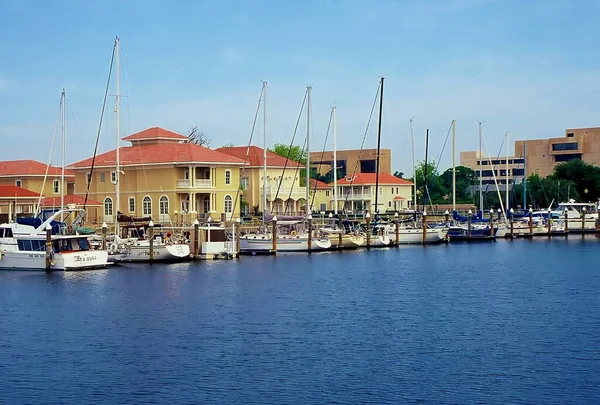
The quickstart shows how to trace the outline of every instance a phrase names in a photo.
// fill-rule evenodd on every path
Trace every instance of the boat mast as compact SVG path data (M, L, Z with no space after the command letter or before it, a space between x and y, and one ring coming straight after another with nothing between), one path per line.
M115 106L116 120L116 162L115 185L115 206L113 210L115 217L115 236L119 236L119 229L118 214L120 207L120 169L121 171L120 164L120 52L119 37L116 37L115 41L116 55L116 102Z
M267 92L267 82L263 81L262 91L263 101L263 165L263 225L265 222L265 217L267 209L267 110L266 106Z
M61 127L62 137L62 150L61 173L61 183L60 187L61 199L61 211L65 208L64 200L65 192L64 194L65 178L65 164L66 142L66 93L64 87L61 94L61 107L62 123ZM65 221L64 220L64 214L61 213L61 222Z
M332 107L333 121L333 159L334 189L334 214L338 215L338 206L337 173L337 121L336 106Z
M452 120L452 210L456 212L456 174L455 153L455 135L456 137L455 128L455 120Z
M312 87L307 85L307 124L306 147L306 151L307 155L306 162L306 205L305 210L306 216L311 215L310 198L310 142L309 144L310 136L311 112L311 93Z
M381 77L380 82L380 94L378 131L377 145L376 166L376 174L375 197L375 219L377 219L379 211L378 206L379 184L379 178L380 156L381 135L382 119L383 96L384 86L384 77Z
M506 153L505 172L506 176L505 185L506 188L505 193L505 210L509 210L509 137L510 133L507 129L506 136Z
M479 140L479 155L480 163L479 168L480 166L479 173L479 192L480 196L479 200L479 209L483 216L483 204L482 183L482 164L481 166L482 160L482 123L481 120L478 124Z
M416 168L415 155L415 147L413 131L413 118L411 118L410 121L410 133L412 148L412 157L413 179L413 209L416 213L417 205L417 197L416 193L417 189Z

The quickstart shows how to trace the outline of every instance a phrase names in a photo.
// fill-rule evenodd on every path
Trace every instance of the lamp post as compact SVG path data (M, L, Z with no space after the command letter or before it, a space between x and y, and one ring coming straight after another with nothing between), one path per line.
M449 226L449 210L445 210L445 212L444 213L446 226Z

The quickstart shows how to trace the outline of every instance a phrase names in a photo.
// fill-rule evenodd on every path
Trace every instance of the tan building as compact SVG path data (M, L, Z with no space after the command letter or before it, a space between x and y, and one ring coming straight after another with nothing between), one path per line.
M164 223L192 223L196 217L205 218L209 216L216 219L221 217L232 218L239 216L239 206L240 170L244 164L242 160L223 153L190 143L188 138L180 134L160 128L154 127L123 138L132 145L120 148L121 173L119 177L120 189L120 206L116 208L116 149L96 156L93 174L91 170L92 157L73 164L69 167L75 172L75 195L84 196L89 183L89 198L102 202L102 207L88 209L88 219L93 222L114 223L117 210L125 214L136 217L150 216L156 221Z
M333 184L328 184L315 179L311 179L311 209L313 212L330 211L334 211L333 190Z
M370 173L362 173L352 176L348 175L343 178L338 180L338 209L348 210L354 213L361 214L367 211L375 212L375 204L376 174ZM399 211L411 209L413 188L414 184L407 180L398 178L389 174L379 174L379 180L378 201L379 213L384 213L388 211ZM333 196L329 197L333 200Z
M506 185L508 181L509 190L513 184L519 184L523 182L524 166L524 157L508 156L508 175L507 172L507 156L493 157L487 157L477 151L467 151L465 152L460 152L460 165L467 167L475 171L477 178L479 178L481 172L482 184L483 190L494 191L497 183L500 191L506 190ZM479 185L478 183L473 186L473 192L478 192Z
M564 137L543 139L515 141L515 155L525 157L526 175L528 176L535 173L542 177L546 177L552 173L555 165L572 160L582 160L588 163L596 165L600 165L600 127L594 128L566 129Z
M267 150L267 186L266 191L267 211L273 213L299 214L304 212L306 193L306 188L300 186L300 170L306 167L302 164L288 159ZM240 147L223 147L215 150L218 152L229 155L247 163L240 172L240 186L243 191L242 198L244 214L255 214L264 210L263 194L264 164L264 149L256 146L244 146Z
M61 186L62 173L62 169L54 166L50 166L34 160L12 160L10 161L0 161L0 186L15 186L23 188L48 197L57 196L66 195L72 195L74 186L74 172L65 169L65 182Z
M364 149L362 150L339 150L336 152L337 164L338 169L341 174L338 178L351 174L368 173L376 173L377 149ZM311 152L311 164L312 170L316 170L319 174L324 175L331 171L333 167L333 151L327 151L323 152ZM391 159L391 149L380 149L380 161L379 174L392 174Z

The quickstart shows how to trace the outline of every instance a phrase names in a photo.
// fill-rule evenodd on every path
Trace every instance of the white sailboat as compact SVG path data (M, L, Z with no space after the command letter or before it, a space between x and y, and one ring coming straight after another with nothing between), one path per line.
M115 40L116 74L116 102L115 106L116 120L116 162L115 185L115 197L117 212L115 223L115 231L114 242L109 245L110 260L116 262L132 262L145 263L155 261L171 262L188 260L191 258L189 244L185 243L170 242L165 240L158 236L154 236L152 242L152 256L151 258L150 239L134 239L130 238L124 239L120 237L119 232L120 184L120 177L121 173L120 162L120 53L119 39L117 36ZM154 226L150 219L149 226Z

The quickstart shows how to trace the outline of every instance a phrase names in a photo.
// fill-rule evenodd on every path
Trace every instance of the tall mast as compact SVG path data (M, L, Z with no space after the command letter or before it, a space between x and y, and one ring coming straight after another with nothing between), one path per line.
M119 236L119 229L118 214L120 207L120 155L120 50L119 39L117 36L115 40L116 54L116 102L115 106L116 120L116 162L115 185L115 194L116 194L114 211L115 219L115 235Z
M455 153L455 140L456 135L455 128L455 120L452 120L452 210L455 211L456 209L456 174Z
M66 142L66 93L64 87L61 96L61 107L62 123L61 127L62 143L62 149L61 172L61 182L60 186L61 202L61 210L65 208L64 200L65 192L64 194L65 180L65 164ZM61 223L64 219L64 216L65 215L61 214Z
M422 212L425 212L425 203L427 198L429 194L428 189L428 154L429 132L429 128L427 128L426 130L426 134L425 157L425 163L423 168L424 184L424 190L422 204Z
M265 214L267 210L267 110L266 106L267 98L267 82L263 81L262 91L263 101L263 165L263 224L265 221Z
M509 210L509 137L510 133L507 129L506 136L506 156L505 169L506 173L505 188L506 186L505 195L505 210Z
M306 147L307 154L306 163L306 205L305 209L307 217L310 213L311 215L310 198L310 136L311 112L311 93L312 87L307 85L307 124Z
M480 166L479 173L479 195L480 193L479 209L482 213L483 215L483 204L482 183L482 164L481 166L482 160L481 161L482 155L482 124L480 121L478 125L479 131L479 155L480 163L479 168Z
M336 106L332 107L333 121L333 160L334 166L333 164L334 184L334 212L337 216L338 210L338 206L337 173L337 119Z
M413 118L411 118L410 121L410 133L412 148L412 153L413 183L413 209L416 213L417 205L417 197L416 193L417 189L416 168L415 153L415 147L413 131Z
M379 178L380 156L381 135L382 121L383 95L384 87L384 77L381 77L380 82L380 96L379 111L378 134L377 145L376 168L376 174L375 197L375 218L376 220L378 215L379 209L378 205L379 185Z

